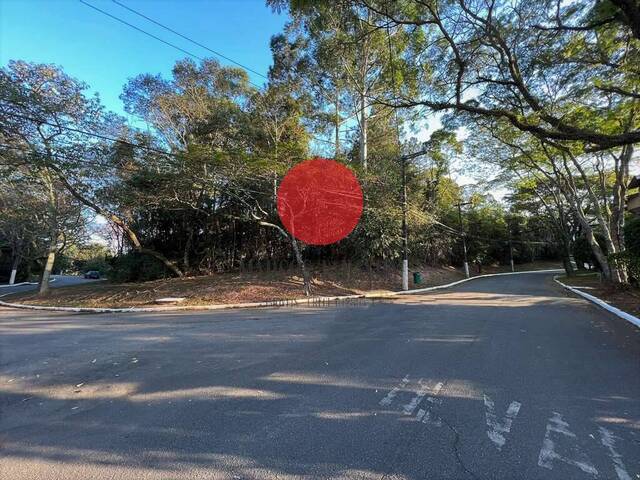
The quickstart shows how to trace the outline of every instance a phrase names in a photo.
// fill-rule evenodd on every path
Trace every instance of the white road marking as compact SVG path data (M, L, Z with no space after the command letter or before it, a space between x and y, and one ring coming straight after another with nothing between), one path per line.
M580 469L584 472L597 477L598 471L589 461L585 454L580 454L581 460L576 460L565 457L556 452L554 440L551 438L553 433L560 434L564 437L572 438L576 439L576 435L569 430L569 424L563 420L561 415L554 411L552 416L548 421L542 447L539 454L538 466L552 470L553 466L553 461L557 460L569 465L574 466Z
M521 403L514 401L510 404L501 423L498 420L495 411L495 405L492 399L486 395L484 395L484 402L486 409L486 423L488 427L487 434L488 438L494 443L499 451L503 447L506 441L505 434L509 433L514 419L515 419L521 407Z
M422 423L428 424L439 427L442 425L440 418L433 414L431 410L435 404L440 404L442 399L436 398L443 386L443 382L438 382L435 386L432 391L432 396L427 397L427 401L429 404L426 408L425 414L421 418Z
M415 396L409 403L404 406L403 411L404 415L411 415L417 407L427 393L428 387L423 383L423 379L420 379L418 383L420 387Z
M438 427L442 427L442 423L441 419L434 414L429 410L430 411L427 411L423 419L422 418L422 423L423 423L431 425Z
M382 406L390 406L398 392L409 382L409 375L406 375L400 383L390 391L388 393L379 403Z
M417 420L419 421L423 418L426 413L427 412L423 409L420 409L417 414L416 417Z
M615 450L615 435L609 430L603 427L599 427L601 438L601 443L609 450L611 459L613 460L615 470L619 480L631 480L631 477L627 471L622 460L622 455Z

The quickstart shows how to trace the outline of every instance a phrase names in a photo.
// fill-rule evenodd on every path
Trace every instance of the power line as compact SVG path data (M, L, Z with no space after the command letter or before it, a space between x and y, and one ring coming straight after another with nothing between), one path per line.
M150 37L185 54L202 61L206 60L204 58L180 47L157 36L118 17L107 12L83 0L77 0L81 3L97 11L102 14L111 18ZM263 87L255 83L250 80L246 80L252 85L259 89Z
M10 112L4 112L5 115L11 116L61 129L101 139L121 143L136 148L142 149L159 154L171 156L175 158L180 158L180 155L151 147L146 146L97 133L87 131L64 125L56 124L45 120L23 115L18 113Z
M209 51L237 65L246 70L254 73L268 80L267 76L232 59L196 41L185 35L180 33L161 23L115 0L111 0L115 3L141 17L179 36L184 39ZM97 7L83 0L78 0L83 4L106 16L107 16L127 26L183 53L204 62L204 58L163 39L151 33ZM324 139L311 134L311 138L317 141L331 144L335 143L333 141ZM264 88L248 79L248 83L259 89ZM357 115L357 112L343 119L343 122ZM317 85L322 90L326 90L321 85Z
M268 80L268 76L261 73L228 57L221 53L212 49L173 29L164 24L155 20L132 8L116 0L112 0L113 2L129 11L178 36L210 52L217 56L226 60L248 71Z

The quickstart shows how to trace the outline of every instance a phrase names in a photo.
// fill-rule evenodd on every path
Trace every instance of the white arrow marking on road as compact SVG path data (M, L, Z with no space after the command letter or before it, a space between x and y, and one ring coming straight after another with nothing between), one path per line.
M555 444L551 437L553 432L564 436L562 437L576 438L576 435L568 430L569 424L563 420L561 415L555 411L547 423L545 436L543 442L539 455L538 465L544 468L553 469L553 461L557 460L569 465L574 466L580 469L584 472L597 477L598 472L594 466L592 466L585 454L581 454L582 460L575 460L564 457L557 453L555 449Z
M409 382L409 375L406 375L400 383L390 391L388 393L379 403L382 406L386 406L390 405L393 401L398 392Z
M521 403L514 401L509 405L504 418L502 422L499 422L495 413L495 405L492 399L486 395L484 395L484 402L486 409L486 423L489 428L487 431L487 436L496 446L500 451L506 441L505 434L509 433L514 419L515 419L521 407Z
M420 387L415 396L409 403L405 405L403 411L405 415L411 415L416 408L422 400L426 394L428 390L427 386L423 383L423 379L420 379L418 383Z
M601 443L609 450L611 459L613 460L615 470L619 480L631 480L631 477L627 471L622 460L622 455L615 450L615 435L609 430L603 427L599 427L601 438Z

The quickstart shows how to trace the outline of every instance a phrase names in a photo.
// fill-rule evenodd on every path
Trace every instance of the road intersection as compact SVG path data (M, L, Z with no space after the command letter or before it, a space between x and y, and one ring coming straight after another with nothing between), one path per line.
M636 480L640 474L640 329L562 290L547 273L478 279L443 291L354 305L205 312L114 314L79 314L0 310L2 414L0 428L3 450L0 462L7 478L125 478L233 478L556 479L595 479Z

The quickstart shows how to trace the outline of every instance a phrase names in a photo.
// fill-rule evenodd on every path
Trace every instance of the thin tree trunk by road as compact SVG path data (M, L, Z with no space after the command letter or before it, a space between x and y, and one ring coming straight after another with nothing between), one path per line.
M45 264L39 283L38 295L45 296L50 293L50 279L54 264L56 256L57 250L57 235L52 235L49 246Z

